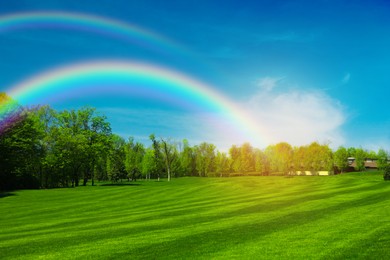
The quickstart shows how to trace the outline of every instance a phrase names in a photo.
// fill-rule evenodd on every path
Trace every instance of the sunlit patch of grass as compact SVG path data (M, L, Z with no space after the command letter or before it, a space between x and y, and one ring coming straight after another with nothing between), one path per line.
M334 176L296 176L292 178L278 177L192 178L174 179L170 182L139 181L137 185L92 186L65 189L16 191L0 198L0 258L49 258L53 259L74 258L189 258L248 258L333 258L362 258L383 259L390 255L390 224L389 220L390 212L390 183L384 181L381 173L353 173Z

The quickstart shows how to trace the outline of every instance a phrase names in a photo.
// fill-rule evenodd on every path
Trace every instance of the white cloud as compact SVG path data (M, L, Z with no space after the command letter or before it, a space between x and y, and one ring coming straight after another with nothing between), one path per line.
M271 91L282 78L266 77L262 77L264 78L260 78L257 82L257 86L261 88L263 90L267 91Z
M260 89L244 102L236 105L243 107L253 120L263 131L260 137L253 134L243 135L243 126L237 125L237 122L232 122L230 117L222 116L218 114L185 112L181 113L170 111L154 109L124 108L103 108L99 109L110 118L114 132L119 133L124 136L133 136L140 139L149 144L147 136L154 132L156 136L169 137L178 140L185 138L189 140L191 144L195 145L203 141L213 143L221 150L227 151L232 144L241 144L245 141L249 141L254 147L263 148L270 144L285 141L293 145L305 145L315 141L322 142L330 142L331 147L335 148L345 143L341 128L345 120L345 113L341 104L322 91L307 91L298 89L290 90L284 92L274 91L278 84L282 83L280 78L265 77L259 80Z
M342 81L343 84L345 84L349 82L351 75L350 73L346 73L343 78Z
M266 129L269 134L269 142L274 143L285 141L293 145L303 145L308 144L314 141L323 142L330 142L331 147L336 147L344 143L344 139L340 129L345 121L345 117L342 105L338 101L333 99L323 92L319 91L290 90L283 93L276 93L268 90L274 88L278 81L269 80L269 88L265 87L265 91L259 91L250 98L246 104L248 111L257 122L259 124Z

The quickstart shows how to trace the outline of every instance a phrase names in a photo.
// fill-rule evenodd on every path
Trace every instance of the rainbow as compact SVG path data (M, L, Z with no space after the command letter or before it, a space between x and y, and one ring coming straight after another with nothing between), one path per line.
M182 46L161 35L157 34L135 25L99 16L79 13L48 11L42 11L38 12L30 12L14 13L0 16L0 34L5 32L22 29L41 28L60 28L85 31L92 33L96 33L107 36L116 38L139 45L164 54L171 53L180 53L184 55L190 55L188 51Z
M133 92L146 93L148 98L151 93L157 94L159 100L161 95L167 97L175 97L179 105L184 105L190 103L222 116L232 124L234 128L238 129L245 138L246 141L254 141L258 144L263 142L267 136L265 129L261 128L241 107L218 92L212 87L178 72L162 67L135 61L105 60L82 63L78 63L68 66L53 69L26 80L10 88L7 92L11 97L19 102L23 105L33 103L43 96L49 96L62 91L74 93L78 95L84 91L89 90L94 91L98 88L106 93L116 92L122 96L125 91L131 96Z

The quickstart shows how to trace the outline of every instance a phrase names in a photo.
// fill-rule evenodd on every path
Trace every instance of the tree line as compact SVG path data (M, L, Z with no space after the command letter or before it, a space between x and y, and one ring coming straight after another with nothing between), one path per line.
M377 159L379 167L383 168L387 163L387 153L381 148L377 153L359 148L340 148L333 152L328 145L315 142L305 146L295 147L283 142L260 149L252 147L249 143L238 145L232 145L228 152L219 151L215 145L205 142L191 146L187 140L177 141L169 138L157 137L153 134L149 135L150 143L149 147L131 137L126 139L113 133L110 124L105 116L97 112L95 108L86 107L81 109L57 111L47 106L29 108L18 106L5 94L0 94L0 104L2 104L2 113L0 133L0 189L74 187L106 180L116 182L124 180L135 181L140 178L147 180L165 178L169 180L174 177L188 176L217 177L240 175L248 175L291 174L297 171L318 171L343 172L349 168L348 157L354 157L356 162L356 170L364 170L364 158Z

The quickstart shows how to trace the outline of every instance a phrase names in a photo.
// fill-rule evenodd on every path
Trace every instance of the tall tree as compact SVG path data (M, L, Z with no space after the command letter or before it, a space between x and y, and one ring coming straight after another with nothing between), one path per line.
M309 166L309 169L313 171L332 171L333 169L333 157L332 152L328 145L326 144L322 144L322 145L317 142L312 142L307 148L307 166Z
M126 159L125 164L126 170L128 174L128 177L135 181L136 181L138 175L143 173L142 172L142 161L145 153L145 149L142 143L136 142L134 142L134 138L130 137L127 143L125 148L126 154Z
M302 172L308 170L308 168L306 164L308 163L306 157L307 159L308 147L306 146L301 146L299 147L294 147L293 156L293 167L294 171L300 171Z
M240 155L241 167L240 171L245 172L252 172L255 170L255 166L254 149L249 143L244 143L240 148Z
M152 174L156 174L158 170L155 158L154 150L152 149L146 149L145 154L142 159L142 167L141 171L143 176L148 180L150 180Z
M152 142L152 146L154 151L154 156L155 163L157 170L157 176L159 182L160 180L160 174L162 167L163 162L162 161L162 156L160 147L160 143L159 142L156 138L154 134L151 134L149 137Z
M269 172L267 158L263 151L259 149L255 149L254 153L255 159L255 171L263 175L267 175Z
M337 168L341 171L341 173L345 172L349 166L348 161L348 152L346 148L342 146L340 146L336 151L334 154L334 163Z
M379 149L377 155L377 161L378 169L383 170L384 170L387 165L389 164L388 162L388 158L389 156L387 152L383 149Z
M215 145L208 143L204 142L199 145L194 147L196 156L196 168L199 176L207 176L208 173L213 171L215 168L215 149L216 149Z
M107 159L107 174L111 181L116 182L122 179L127 177L125 166L126 155L125 152L125 140L121 137L117 135L113 134L111 137L111 147L110 152Z
M169 140L170 139L165 139L161 138L161 149L163 157L165 164L168 180L169 182L171 179L171 175L173 161L177 159L177 152L175 143Z
M41 158L38 162L39 167L38 171L40 186L44 188L59 187L58 181L59 183L58 171L55 166L55 158L53 158L53 152L54 140L52 134L53 129L55 126L56 111L48 106L43 106L38 108L35 112L35 116L37 121L38 127L41 132L41 137L38 144L39 149L41 152Z
M77 187L79 184L84 164L88 159L88 139L82 130L82 122L76 110L71 110L69 111L65 110L57 114L57 122L58 126L55 132L56 138L56 150L57 154L56 157L61 160L63 169L70 176L72 187Z
M366 154L367 158L375 160L379 159L378 158L378 156L376 152L372 150L368 151Z
M355 157L356 152L356 148L352 147L350 147L346 150L348 151L348 156L351 157Z
M357 148L355 151L355 164L356 162L355 170L358 171L363 171L365 168L365 164L366 152L361 148Z
M182 150L179 155L180 168L182 173L182 175L187 175L192 176L196 175L196 158L195 153L193 148L189 145L188 140L184 139L183 142L182 146Z
M220 177L224 176L222 175L229 172L230 170L230 160L226 153L218 151L217 150L216 158L215 156L216 173L220 175Z
M15 118L17 120L9 123L0 135L0 163L1 167L0 176L0 190L4 190L18 188L40 188L39 180L35 172L37 163L42 155L38 145L42 133L39 128L31 110L21 109Z
M242 168L241 163L242 163L240 159L240 148L235 145L231 145L233 146L229 149L229 154L231 161L231 167L232 171L237 172L239 172L241 169Z
M291 171L292 167L293 150L291 146L287 143L283 142L275 145L271 145L266 148L265 152L270 162L271 171L274 172L282 173L283 174L287 174Z
M94 175L95 165L99 157L106 153L109 148L109 140L111 133L111 129L110 124L106 121L106 117L101 115L97 115L95 108L86 107L81 109L77 111L78 120L80 120L81 129L81 133L86 136L87 142L86 151L87 155L87 159L84 163L84 178L83 185L85 186L90 177L92 181L92 185L94 185Z

